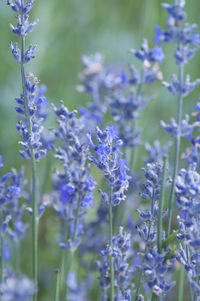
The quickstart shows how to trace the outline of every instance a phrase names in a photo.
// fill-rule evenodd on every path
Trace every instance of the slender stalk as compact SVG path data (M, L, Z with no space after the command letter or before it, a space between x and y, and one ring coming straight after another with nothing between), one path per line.
M181 139L180 132L180 128L182 112L182 107L183 97L181 91L178 98L177 123L178 125L178 133L176 139L175 151L174 164L172 183L168 208L168 217L167 232L167 236L169 236L171 232L171 228L173 209L174 202L175 182L177 173L179 165L180 145ZM179 68L179 80L181 86L183 82L184 70L184 69L183 65L180 65Z
M59 294L60 280L60 271L58 270L56 270L56 284L55 297L55 301L59 301Z
M15 245L15 264L16 274L19 275L20 273L20 242L16 242Z
M109 244L112 251L112 241L113 231L112 208L112 187L111 190L109 204ZM114 257L110 256L110 301L114 301L114 277L113 262L113 258Z
M161 253L162 249L162 216L164 201L165 183L166 177L166 173L167 157L164 157L163 167L162 174L161 190L160 193L158 217L157 228L157 244L158 252Z
M154 293L152 293L151 301L158 301L159 299L159 297Z
M80 207L80 196L79 198L76 211L75 222L74 229L72 237L72 246L74 243L76 238L78 222ZM65 257L67 257L66 272L66 278L68 277L68 273L70 272L73 261L74 253L74 249L72 249L72 250L68 252L68 256ZM66 301L68 300L68 285L67 283L65 295Z
M76 237L77 229L78 221L80 206L80 198L79 198L77 207L75 219L75 223L74 230L72 238L72 243L74 243Z
M61 279L60 283L60 287L62 299L64 299L66 294L65 291L66 293L66 270L67 262L66 264L67 258L67 252L64 248L64 250L60 250L62 251L61 260L61 273L60 277Z
M182 301L183 300L184 284L185 273L185 269L183 265L182 264L179 272L179 276L178 289L178 301Z
M36 185L36 168L35 153L33 148L31 144L30 146L32 163L32 233L33 255L32 261L33 267L33 277L34 283L36 287L36 291L38 288L38 231L37 210L37 206ZM32 133L31 124L28 105L28 100L26 88L26 82L24 66L25 41L24 35L21 39L21 73L22 85L24 100L25 113L26 117L27 126L29 137L31 137ZM33 297L33 301L37 301L37 291ZM23 25L24 19L24 18L23 14L21 14L21 19ZM24 5L24 1L22 1L22 6Z
M142 269L140 269L137 281L135 294L134 301L137 301L137 298L139 294L140 287L142 275ZM142 265L144 261L143 259L142 263Z
M190 300L192 301L196 301L196 295L194 291L193 293L193 290L189 282L188 281L189 288L189 292ZM187 260L189 263L190 260L190 256L189 247L190 246L186 245L186 252Z

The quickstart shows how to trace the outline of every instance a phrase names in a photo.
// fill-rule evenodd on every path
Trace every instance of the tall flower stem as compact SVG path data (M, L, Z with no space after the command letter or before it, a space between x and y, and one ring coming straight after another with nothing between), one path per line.
M159 299L159 297L154 293L153 292L151 299L151 301L158 301Z
M56 284L55 297L55 301L59 301L59 294L60 280L60 271L58 270L56 270Z
M65 298L66 286L66 275L67 257L67 251L64 249L62 249L61 252L61 264L60 271L61 269L60 276L60 284L61 298L63 299ZM66 221L61 221L61 226L63 234L63 237L68 237L68 226Z
M173 211L174 200L175 186L176 175L177 175L179 165L180 145L181 139L180 132L180 128L182 113L182 107L183 97L181 91L180 91L178 99L177 121L178 127L178 131L176 139L175 152L174 162L173 169L173 174L172 183L168 208L168 217L167 232L167 236L169 236L171 232L171 227ZM182 63L179 67L179 81L181 87L183 83L184 71L184 67Z
M19 275L20 273L20 242L16 242L15 245L15 266L16 274Z
M179 278L178 289L178 301L182 301L183 299L184 285L185 269L183 265L182 264L180 270L179 274Z
M112 251L112 240L113 232L112 209L112 187L111 190L109 202L109 244ZM114 277L113 262L113 258L111 254L110 259L110 301L114 301Z
M68 275L71 269L72 264L74 255L74 247L73 245L75 241L76 237L78 224L78 220L80 209L80 196L79 198L76 211L75 220L74 229L72 237L72 250L67 250L68 256L66 256L67 263L66 272L66 278L68 278ZM68 301L68 283L67 283L65 295L65 300Z
M166 177L166 173L167 157L164 157L163 167L162 174L162 178L161 187L159 203L158 215L157 232L157 244L158 252L161 253L162 249L162 216L164 201L165 183Z
M36 168L35 153L32 145L30 145L31 152L32 166L32 233L33 255L32 259L33 269L33 277L34 283L36 287L36 291L38 288L38 231L37 210L37 206L36 185ZM29 137L30 140L31 138L32 133L31 124L29 111L28 104L28 100L26 88L26 82L24 66L25 41L25 37L23 36L22 35L21 42L21 73L22 85L24 100L25 112L28 131ZM37 292L36 292L33 298L34 301L37 301ZM22 13L21 15L21 19L22 25L24 21L24 17ZM24 1L22 1L22 5L24 5Z

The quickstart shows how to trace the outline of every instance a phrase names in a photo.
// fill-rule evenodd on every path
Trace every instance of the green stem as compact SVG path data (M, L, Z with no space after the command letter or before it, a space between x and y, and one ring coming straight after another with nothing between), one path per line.
M160 195L159 204L158 215L157 232L157 244L158 252L161 253L162 249L162 216L164 201L165 183L166 177L166 173L167 157L164 157L163 167L162 174L162 179Z
M60 287L62 299L64 300L66 293L66 269L67 263L66 265L67 257L67 252L64 248L64 250L60 250L62 251L61 260L61 277L60 275L61 280Z
M78 221L80 208L80 196L78 202L77 206L75 220L74 231L72 237L72 248L71 252L68 252L67 261L66 274L66 278L68 278L68 273L70 272L73 261L74 253L73 243L74 244L77 232ZM66 297L66 301L68 300L68 285L67 283L66 290L66 295L65 293Z
M137 282L136 286L136 290L135 294L134 301L137 301L137 298L139 294L140 287L142 276L142 269L140 269ZM143 259L142 263L142 265L144 261Z
M37 210L37 206L36 185L36 168L35 153L33 148L31 144L30 147L31 151L32 167L32 236L33 252L33 256L32 260L33 264L33 278L36 289L36 292L32 299L35 301L37 301L38 279L38 231ZM25 37L23 36L22 35L21 42L21 72L22 86L24 99L24 103L26 119L29 138L31 138L32 133L31 124L28 105L28 100L26 88L26 82L24 66L25 41ZM21 19L23 25L24 19L24 18L23 14L21 14ZM22 6L24 5L24 1L22 1Z
M182 264L179 272L179 276L178 291L178 301L182 301L183 299L184 285L185 269L183 265Z
M16 272L16 274L19 275L20 273L20 242L16 242L15 245L15 262L16 268L15 266Z
M152 293L151 301L158 301L159 299L159 297L154 293Z
M112 216L112 187L111 190L109 202L109 244L112 251L112 241L113 231L112 227L113 227L112 221L113 223ZM114 257L110 256L110 301L114 301L114 277L113 262L113 258Z
M59 294L60 280L60 271L58 270L56 270L56 284L55 297L55 301L59 301Z
M75 223L74 230L72 238L72 243L74 243L76 237L77 229L78 221L80 206L80 198L79 198L77 207L75 219Z
M182 107L183 97L181 91L178 98L177 123L178 125L178 133L176 139L175 151L174 164L172 183L168 208L168 217L167 232L167 236L169 236L171 232L171 228L173 209L174 202L175 182L177 173L179 165L180 145L181 139L180 132L180 128L182 112ZM179 81L181 86L182 86L184 73L184 69L183 65L180 65L179 68Z

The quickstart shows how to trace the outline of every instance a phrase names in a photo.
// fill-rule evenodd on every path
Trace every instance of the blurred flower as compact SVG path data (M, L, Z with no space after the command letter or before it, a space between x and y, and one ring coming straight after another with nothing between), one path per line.
M129 50L140 60L144 62L145 61L152 62L156 62L156 61L161 63L165 58L165 56L162 50L162 47L160 46L156 46L155 48L151 49L149 49L147 40L144 40L140 50L138 51L133 49Z
M90 165L88 162L88 157L89 153L88 146L84 144L84 126L76 116L76 112L69 112L62 102L60 108L58 109L54 106L54 110L57 117L58 129L53 131L60 144L60 146L55 149L57 154L54 156L60 160L64 168L63 172L56 172L57 177L54 184L56 191L60 194L58 199L56 195L56 201L54 207L62 219L68 222L72 237L75 230L75 234L78 244L78 238L81 233L83 216L90 207L94 205L93 198L93 194L96 184L93 180L92 175L89 174ZM76 220L78 220L78 224L76 224ZM62 237L66 241L66 237Z
M175 137L180 136L180 137L184 137L188 138L192 136L192 133L195 127L199 127L200 125L199 121L191 124L189 124L189 117L187 114L183 120L182 120L180 124L180 129L174 118L171 118L171 124L167 124L163 121L160 122L162 127L170 134Z
M23 277L19 279L15 278L17 277L12 276L5 279L1 286L2 297L2 301L28 301L32 300L33 295L35 291L34 284L27 278Z

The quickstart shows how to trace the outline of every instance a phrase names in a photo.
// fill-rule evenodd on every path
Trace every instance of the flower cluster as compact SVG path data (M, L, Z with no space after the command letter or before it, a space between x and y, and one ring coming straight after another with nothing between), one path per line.
M81 226L81 220L85 211L94 205L93 198L93 193L96 183L94 182L92 177L89 173L90 164L88 164L88 146L84 144L83 126L79 119L76 116L76 112L69 112L62 102L59 109L53 107L57 118L58 128L54 133L57 139L62 144L56 148L56 153L55 157L60 160L64 168L63 172L57 172L57 179L55 183L55 187L59 193L59 198L55 205L55 208L61 218L69 222L71 229L71 234L77 231L77 235L80 234ZM77 218L79 220L78 227L79 231L75 228L77 227L76 222ZM61 247L64 247L63 243Z
M25 183L23 177L23 168L18 175L14 168L11 172L6 174L0 178L0 202L1 206L0 229L0 235L4 235L7 231L11 237L16 241L20 240L25 234L26 230L26 226L21 220L25 207L24 205L20 206L19 202L19 198L23 196L24 192L24 185ZM13 229L9 224L12 219ZM0 162L2 162L2 158L0 155Z
M28 301L32 300L35 289L34 285L32 282L32 281L25 277L23 277L19 279L16 278L16 276L7 276L5 280L1 286L1 291L3 295L3 299L1 300L8 301L14 301L12 300L19 301Z
M93 143L91 135L92 134L88 134L88 142L90 146L94 151L95 156L90 157L91 161L96 165L98 169L102 170L107 183L111 188L112 192L112 206L119 205L121 201L125 199L125 191L127 190L130 177L127 173L128 169L126 164L126 160L121 157L122 153L120 152L119 147L122 146L122 142L117 136L113 127L108 127L103 131L98 128L96 130L96 135L98 143L97 145ZM108 195L101 192L102 198L108 202Z
M200 147L199 142L200 137L198 136L196 137L193 131L187 138L189 139L191 146L192 147L187 148L185 152L182 154L182 158L186 159L186 160L189 165L194 163L197 164L199 163L199 157ZM199 132L199 124L198 124L200 120L199 115L200 108L200 104L198 101L195 106L195 109L196 111L192 113L192 117L193 115L195 117L197 126Z
M146 169L144 169L144 172L146 180L141 197L146 200L151 200L151 210L143 210L137 209L140 219L138 223L137 228L139 235L142 240L141 246L145 244L145 247L142 253L139 250L139 255L142 256L142 264L137 268L141 269L140 274L141 272L147 284L152 291L154 293L159 296L164 295L170 290L174 283L167 280L166 276L168 273L169 268L166 264L166 257L167 251L159 252L156 245L157 237L158 209L159 211L158 202L160 197L160 193L162 177L162 165L158 163L147 163ZM163 221L166 215L166 211L162 211L162 219ZM164 230L162 236L162 240L164 240L165 236Z
M145 143L145 148L148 154L148 157L143 157L144 161L147 163L151 163L162 162L164 155L165 157L168 153L169 147L171 146L171 142L170 142L163 146L161 146L159 141L157 140L155 140L152 147L149 143Z
M22 141L18 142L25 148L25 151L20 150L20 155L26 159L31 161L32 156L31 151L32 147L34 149L35 159L38 161L47 154L47 150L43 148L42 136L43 128L42 124L44 117L42 111L45 106L46 106L47 102L46 98L43 93L43 92L38 86L38 79L32 74L28 74L26 78L26 92L28 100L28 107L30 119L31 135L29 135L27 124L24 97L23 93L20 98L15 98L19 106L15 108L18 113L23 116L24 120L18 122L16 127L22 137Z
M130 239L130 234L125 232L121 226L118 235L112 238L113 247L107 246L106 250L101 251L102 258L102 262L98 262L98 267L100 275L99 282L100 280L100 285L103 290L104 294L104 300L106 300L106 292L110 285L109 260L110 256L114 257L113 258L114 270L114 281L117 288L117 299L124 301L131 301L131 287L130 283L131 275L131 271L127 260L128 260L131 242Z
M167 295L166 294L174 285L176 283L167 278L167 274L169 270L170 265L172 264L171 262L167 265L165 261L166 252L161 253L163 254L158 253L156 249L149 249L145 254L144 256L143 271L145 279L149 287L151 288L152 292L159 296Z
M84 67L83 72L79 74L79 79L82 85L77 86L77 91L91 94L92 102L87 102L86 107L79 107L80 114L82 121L88 129L93 128L100 122L101 124L104 120L104 114L106 113L107 107L105 103L104 98L106 88L103 83L106 75L104 64L104 58L102 54L96 53L95 55L87 56L82 56L82 60Z
M146 84L150 84L154 82L158 79L162 78L158 65L165 57L162 51L161 46L158 46L153 49L149 49L147 40L144 40L140 50L131 49L131 53L133 53L138 60L142 62L142 69L140 73L134 66L135 65L130 65L130 75L126 75L123 71L123 84L115 88L107 97L109 105L109 111L113 117L114 122L117 122L118 126L118 130L117 132L119 137L123 142L123 147L129 147L133 148L140 144L141 144L140 137L140 132L137 131L135 127L136 118L139 116L139 112L142 108L148 104L152 97L145 97L143 92L142 86ZM152 67L151 64L153 63L157 63Z
M24 64L33 59L36 46L31 45L25 50L25 37L31 33L38 21L37 19L34 23L29 23L29 14L35 2L31 0L25 1L15 0L14 2L10 1L8 3L12 9L14 11L18 13L17 20L17 26L10 25L11 28L14 34L20 37L22 41L22 46L20 50L17 42L10 44L11 51L14 58L21 65L22 85L23 92L19 97L15 98L17 105L16 110L23 118L23 120L19 121L16 127L22 137L20 144L24 147L24 151L20 151L21 156L28 160L33 160L34 157L37 162L46 155L46 151L43 147L41 138L41 134L43 130L42 122L44 118L44 108L47 103L46 97L44 95L45 90L42 86L38 87L39 82L36 76L31 73L25 75Z
M200 258L199 254L200 238L199 232L200 222L200 206L199 202L200 190L200 177L199 173L195 169L195 167L190 167L188 170L182 169L177 176L176 187L177 204L179 208L179 214L177 218L179 225L179 232L176 237L181 240L182 244L180 242L180 251L178 255L179 261L184 265L190 285L197 296L200 296L200 287L199 276Z
M196 52L200 43L200 37L196 30L196 25L192 24L186 23L179 28L180 23L186 18L185 7L185 0L182 0L177 4L175 0L173 5L165 4L161 4L167 11L168 15L167 26L167 30L162 30L159 25L156 25L155 35L154 40L155 43L166 42L176 42L178 45L174 53L175 60L178 65L186 64L190 59L192 59Z
M178 125L174 119L175 118L171 118L171 124L167 124L163 121L161 121L161 125L165 130L167 132L173 136L176 137L181 137L190 138L192 135L193 131L195 127L199 127L200 125L199 121L197 121L191 124L189 122L189 115L186 115L184 119L181 121L180 126L180 128Z

